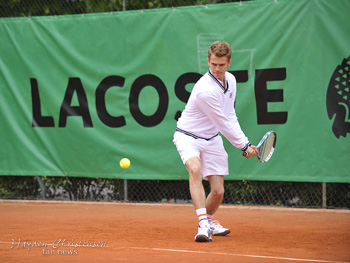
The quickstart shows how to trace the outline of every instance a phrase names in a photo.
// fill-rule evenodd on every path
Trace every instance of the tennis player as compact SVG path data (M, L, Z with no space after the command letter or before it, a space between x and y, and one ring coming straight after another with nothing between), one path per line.
M255 146L251 145L248 139L243 132L240 126L235 112L234 105L236 94L236 78L226 70L231 65L231 47L227 42L217 41L210 46L208 53L208 59L209 71L201 77L194 87L187 104L178 121L176 130L173 141L189 174L189 185L191 196L199 221L198 232L195 237L195 241L200 242L207 242L212 240L212 235L217 236L224 236L230 233L230 230L221 226L217 220L212 220L215 213L219 207L222 201L224 193L224 175L229 175L228 164L228 155L224 149L222 137L218 133L223 134L232 145L242 150L247 152L249 158L258 154ZM207 197L202 183L202 179L209 180L211 191Z

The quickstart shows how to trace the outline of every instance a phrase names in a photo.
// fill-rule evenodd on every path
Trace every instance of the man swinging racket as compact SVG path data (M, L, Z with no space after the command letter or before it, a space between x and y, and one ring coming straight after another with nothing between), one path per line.
M255 146L250 144L248 139L243 132L238 122L234 107L236 92L236 78L226 70L231 65L231 48L228 43L220 41L216 41L209 47L208 56L209 71L201 77L194 87L187 104L178 121L176 130L173 141L189 174L189 186L192 199L199 221L198 232L195 237L195 241L200 242L207 242L212 240L212 236L224 236L230 233L230 230L221 226L217 220L212 220L215 213L219 207L222 201L224 193L224 175L229 175L228 166L228 155L224 148L222 139L219 132L226 137L231 144L236 147L247 153L248 158L252 157L258 154ZM202 178L209 181L211 190L207 198L202 183Z

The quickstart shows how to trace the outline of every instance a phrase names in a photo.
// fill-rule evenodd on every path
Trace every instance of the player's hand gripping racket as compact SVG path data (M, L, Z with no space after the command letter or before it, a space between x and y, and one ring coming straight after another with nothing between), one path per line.
M268 131L263 137L259 143L256 148L257 149L259 153L257 156L259 161L263 163L267 162L271 157L274 151L276 143L276 132L272 131ZM244 152L243 155L244 156L246 157L247 156L247 152Z

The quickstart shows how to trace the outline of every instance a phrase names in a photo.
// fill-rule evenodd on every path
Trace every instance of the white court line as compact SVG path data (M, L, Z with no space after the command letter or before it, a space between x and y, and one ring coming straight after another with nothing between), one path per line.
M331 263L350 263L348 262L335 261L321 260L304 259L294 258L277 257L269 256L250 255L240 254L229 253L219 252L210 252L202 251L182 250L172 249L154 248L134 247L127 247L130 249L143 250L164 251L174 252L187 253L207 254L218 255L234 256L239 257L261 258L268 259L274 259L290 261L299 261L310 262Z
M16 200L0 199L0 203L31 203L36 204L34 203L42 204L40 203L47 204L74 204L97 205L112 205L119 206L117 205L132 206L177 206L179 207L184 206L188 206L193 207L193 204L189 204L163 203L139 203L117 202L104 202L94 201L96 202L88 201L72 201L66 200L68 201L48 200ZM350 214L350 210L342 209L335 209L313 208L302 208L284 207L262 206L255 206L233 205L228 205L222 204L219 209L255 210L283 211L298 212L310 212L333 213L346 213Z

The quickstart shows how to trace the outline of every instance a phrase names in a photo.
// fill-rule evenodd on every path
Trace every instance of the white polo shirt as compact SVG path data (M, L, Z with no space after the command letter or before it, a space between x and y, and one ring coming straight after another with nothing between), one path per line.
M201 77L199 81L195 84L187 104L177 124L177 130L193 137L198 138L209 139L216 136L219 132L226 137L231 144L240 149L245 149L249 143L248 139L243 132L238 122L234 107L234 105L236 94L236 78L230 73L226 71L225 76L226 85L224 89L223 83L219 80L209 71Z

